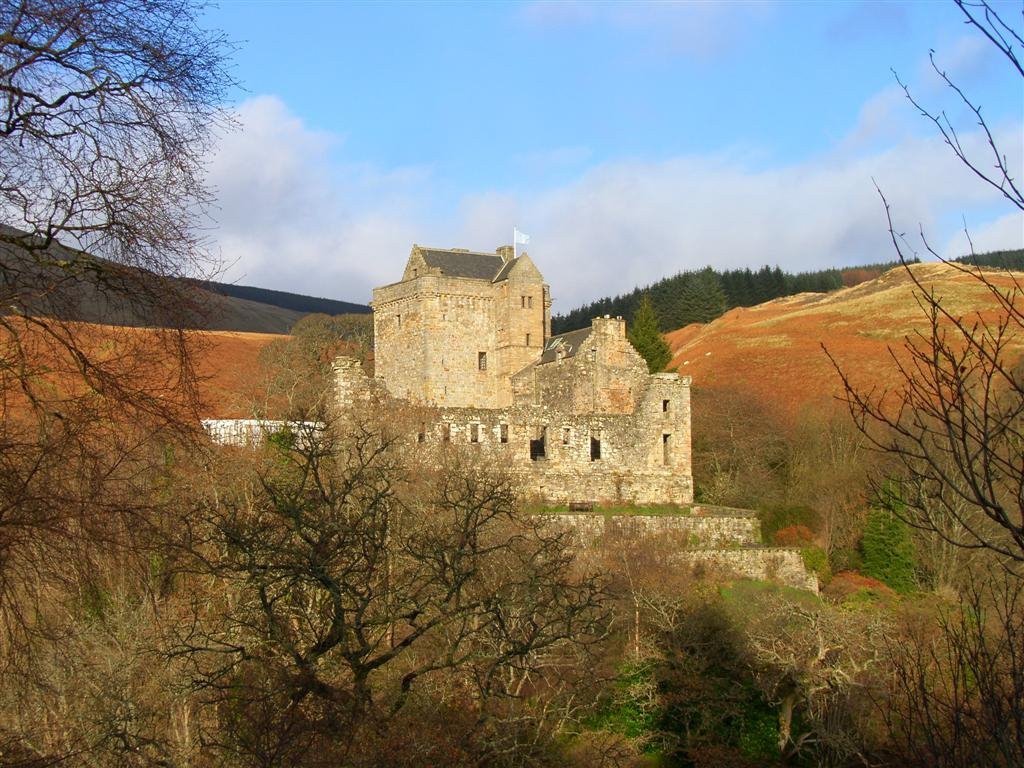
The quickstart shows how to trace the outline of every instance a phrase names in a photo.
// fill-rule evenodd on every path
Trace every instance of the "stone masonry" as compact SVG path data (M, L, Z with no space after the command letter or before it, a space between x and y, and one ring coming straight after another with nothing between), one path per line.
M649 374L644 361L628 341L623 318L595 318L591 327L552 337L550 333L550 291L527 254L514 257L511 246L499 247L494 254L413 246L401 281L373 291L376 384L395 398L423 407L426 414L417 436L422 443L466 443L484 460L504 468L519 479L525 494L547 504L688 504L693 501L690 436L690 379L673 373ZM355 366L336 367L337 392L343 406L370 385Z

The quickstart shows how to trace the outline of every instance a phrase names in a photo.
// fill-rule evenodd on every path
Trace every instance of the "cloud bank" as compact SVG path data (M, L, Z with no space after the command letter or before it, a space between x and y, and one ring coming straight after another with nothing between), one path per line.
M880 148L878 136L892 102L891 94L881 94L834 152L767 169L740 150L656 159L627 159L590 166L567 183L542 189L484 189L462 195L457 204L439 208L435 191L446 184L430 168L377 168L338 161L345 139L309 128L277 97L260 95L238 108L243 130L226 138L209 169L219 200L217 240L226 264L225 278L241 283L361 302L368 301L371 288L398 278L412 243L490 250L509 241L513 223L533 236L529 250L550 283L558 312L604 295L621 293L678 271L708 265L723 268L777 264L793 271L886 260L893 257L876 183L891 204L898 227L914 234L921 226L944 255L958 255L967 249L960 216L965 216L976 250L1024 247L1024 216L1008 213L997 192L972 177L937 139L905 136ZM1001 126L997 137L1013 168L1023 168L1022 125ZM573 148L574 156L586 158L586 148ZM963 137L977 145L980 136Z

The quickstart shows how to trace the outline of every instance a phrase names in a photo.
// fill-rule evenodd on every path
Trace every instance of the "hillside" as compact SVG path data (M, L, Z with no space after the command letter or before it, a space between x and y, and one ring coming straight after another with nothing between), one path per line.
M77 322L134 327L165 327L259 333L288 333L297 320L310 313L322 313L331 315L370 313L367 305L240 285L180 278L165 278L141 268L121 265L57 243L49 245L42 256L29 257L21 248L9 245L25 235L10 227L0 224L0 232L8 241L0 240L0 295L3 311L32 316L49 316Z
M888 347L898 347L907 335L926 328L926 321L914 299L915 285L905 270L900 266L870 281L826 294L805 293L770 301L751 308L735 308L707 325L693 324L666 334L674 356L670 368L693 377L695 389L707 391L736 391L773 405L778 412L792 416L809 407L839 408L840 380L822 347L827 347L858 386L884 386L896 369ZM952 311L961 314L991 310L994 304L982 285L948 264L924 263L909 266L915 276L925 285L934 289ZM991 272L997 281L1009 283L1005 273ZM1023 281L1024 273L1012 273Z
M555 334L588 327L592 318L607 314L632 318L643 295L649 296L658 317L660 328L664 331L693 323L707 323L723 315L729 308L752 307L776 299L808 292L825 293L875 279L900 263L893 261L794 274L766 265L757 270L739 269L719 271L711 267L693 271L684 271L646 286L637 287L621 295L603 298L552 318L552 327ZM1024 250L1017 249L967 255L955 260L968 264L1014 270L1024 270Z
M298 318L311 313L320 313L332 315L347 314L368 314L371 310L367 305L256 287L209 281L204 281L199 287L225 298L231 322L226 317L222 322L226 330L248 330L260 332L255 328L234 327L240 324L258 322L257 317L253 316L254 310L271 323L282 321L288 322L288 328ZM287 328L276 327L270 332L281 333L287 332Z

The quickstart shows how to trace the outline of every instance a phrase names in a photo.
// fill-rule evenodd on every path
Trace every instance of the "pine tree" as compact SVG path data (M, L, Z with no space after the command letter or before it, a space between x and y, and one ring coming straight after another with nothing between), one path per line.
M629 340L647 363L648 368L651 373L662 371L670 361L672 356L668 345L660 334L657 315L649 296L644 294L634 315L628 335Z
M889 509L870 509L861 544L863 555L863 573L881 581L899 593L904 594L914 591L915 586L915 564L914 549L909 527Z

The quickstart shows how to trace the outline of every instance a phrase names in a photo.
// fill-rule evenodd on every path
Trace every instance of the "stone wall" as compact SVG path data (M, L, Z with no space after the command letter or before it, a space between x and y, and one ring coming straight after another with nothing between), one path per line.
M648 544L668 563L690 568L697 572L717 571L724 575L778 582L796 588L818 592L817 577L806 570L799 549L760 546L759 524L752 512L726 515L675 514L655 515L550 514L552 524L572 530L583 552L615 551L628 553L630 544Z
M254 447L263 444L273 435L285 432L292 434L300 443L323 430L324 425L318 422L269 420L261 419L203 419L201 425L205 431L217 444Z
M500 377L490 358L481 371L478 354L494 355L496 344L494 317L495 309L494 288L489 282L427 275L409 281L374 290L375 375L383 381L393 396L417 402L444 405L452 403L487 406L496 402Z
M556 524L573 529L582 545L593 546L604 541L611 543L620 540L659 540L674 549L719 548L761 546L760 523L753 514L730 516L687 514L642 515L614 515L598 513L569 513L551 515Z
M595 318L589 335L580 345L580 350L571 356L529 366L512 377L512 387L516 402L545 403L562 403L564 408L574 413L631 413L635 410L642 392L648 383L649 375L644 361L626 338L625 323L621 318Z
M675 554L678 561L689 565L697 570L711 569L741 577L775 582L799 589L804 589L817 593L819 589L817 577L806 570L799 549L765 548L692 550Z
M689 379L672 374L644 375L644 386L635 385L636 408L626 413L579 412L553 397L550 402L519 402L507 408L419 408L416 440L426 448L449 445L467 448L479 460L505 469L518 478L526 495L549 504L584 502L600 504L690 504L692 500ZM342 412L367 401L365 392L379 385L367 379L358 366L340 357L335 366L336 389ZM585 364L577 375L584 376L588 370ZM404 407L399 402L393 403L396 410Z

